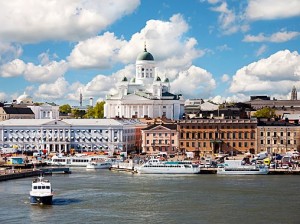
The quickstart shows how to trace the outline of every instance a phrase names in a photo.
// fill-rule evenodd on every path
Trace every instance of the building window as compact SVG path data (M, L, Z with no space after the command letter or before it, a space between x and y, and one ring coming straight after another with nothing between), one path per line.
M186 147L189 147L189 142L186 142Z
M287 136L290 136L290 132L287 132Z
M246 142L244 142L244 147L248 147L248 143Z
M283 136L283 132L280 132L280 136Z
M270 140L268 138L267 143L268 144L270 144Z
M233 147L236 147L236 143L234 141L233 143Z
M267 132L267 136L270 136L270 132Z
M242 147L242 143L240 141L238 144L239 147Z
M195 147L195 142L192 142L192 147Z
M206 142L204 142L203 145L203 147L206 147Z

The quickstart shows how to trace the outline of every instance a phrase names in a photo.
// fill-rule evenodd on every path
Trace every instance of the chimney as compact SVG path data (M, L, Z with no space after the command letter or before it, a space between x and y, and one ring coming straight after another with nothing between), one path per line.
M90 106L93 107L93 97L90 97Z

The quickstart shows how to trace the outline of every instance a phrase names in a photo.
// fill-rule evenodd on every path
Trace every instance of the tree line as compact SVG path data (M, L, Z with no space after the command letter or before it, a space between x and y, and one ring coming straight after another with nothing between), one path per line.
M69 115L74 118L92 118L97 119L104 118L104 106L105 102L103 101L101 102L97 102L95 106L88 106L87 110L82 110L77 108L73 108L68 104L61 105L59 108L59 112L62 114Z

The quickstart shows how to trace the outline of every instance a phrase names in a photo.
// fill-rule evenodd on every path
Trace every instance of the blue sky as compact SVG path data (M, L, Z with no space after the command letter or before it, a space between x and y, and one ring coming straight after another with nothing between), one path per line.
M137 54L142 51L146 40L147 49L154 56L157 66L156 75L170 78L172 93L182 93L186 99L195 98L211 99L216 102L248 100L250 95L267 95L281 99L288 99L293 85L300 91L300 0L249 0L245 1L231 0L109 0L32 0L28 1L18 0L0 1L0 101L12 101L24 92L33 97L34 102L53 102L61 104L79 105L79 92L83 94L84 104L88 104L90 96L97 100L105 99L105 95L115 91L115 83L124 76L130 78L135 75L135 62Z

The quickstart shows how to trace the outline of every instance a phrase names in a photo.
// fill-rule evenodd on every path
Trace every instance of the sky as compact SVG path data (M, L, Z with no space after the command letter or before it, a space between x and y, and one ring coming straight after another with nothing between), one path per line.
M79 96L81 91L83 98L83 104L87 105L91 96L96 101L102 101L108 93L115 93L115 84L125 76L129 79L135 76L135 63L137 55L143 51L145 42L148 51L153 55L156 63L156 75L169 78L172 93L181 93L185 99L200 99L212 100L217 103L230 102L243 102L249 100L251 95L266 95L280 99L289 99L291 90L294 85L300 93L300 0L137 0L0 0L0 101L10 102L25 92L32 97L34 102L53 102L59 105L66 104L79 105Z

